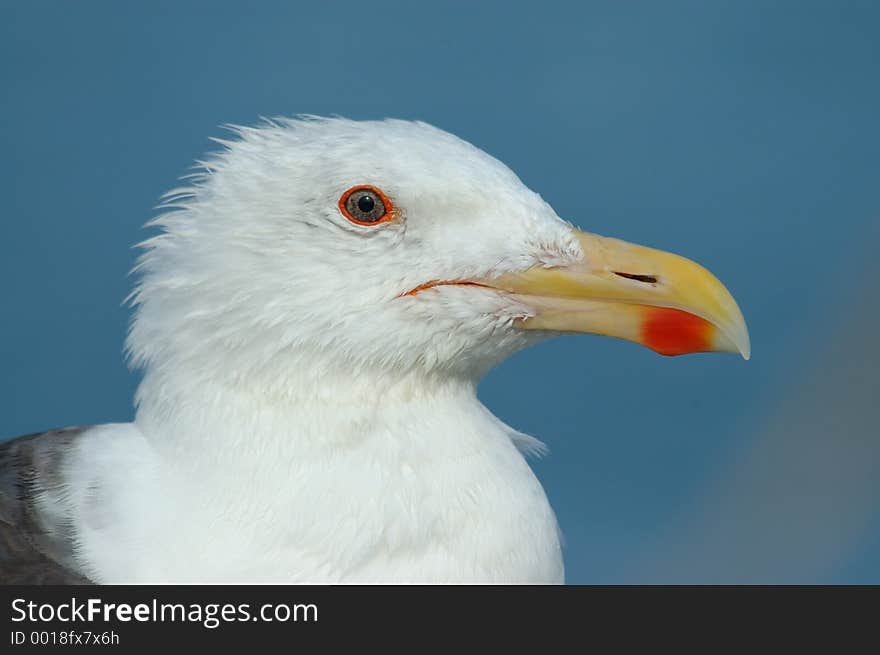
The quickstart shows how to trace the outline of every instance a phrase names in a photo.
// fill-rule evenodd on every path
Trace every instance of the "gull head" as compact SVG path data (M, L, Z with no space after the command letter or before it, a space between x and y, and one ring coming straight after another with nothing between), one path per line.
M136 309L127 345L132 361L148 370L184 370L202 381L220 376L231 385L255 382L281 390L303 371L339 370L353 379L365 371L476 378L512 352L553 334L579 332L623 338L669 356L702 351L729 351L749 355L748 333L741 312L727 289L702 266L679 256L574 229L502 163L461 139L424 123L393 120L363 122L312 118L270 121L258 127L234 128L234 139L220 141L222 150L208 158L187 185L166 195L165 212L151 223L160 232L144 242L133 299Z

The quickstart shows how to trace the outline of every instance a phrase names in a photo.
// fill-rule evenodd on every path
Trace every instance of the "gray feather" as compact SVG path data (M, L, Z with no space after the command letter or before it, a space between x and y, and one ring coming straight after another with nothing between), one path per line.
M78 572L74 556L75 533L72 525L63 519L51 518L41 511L37 499L41 492L64 487L64 461L76 439L85 432L87 428L67 428L24 436L0 443L0 584L91 584L91 581Z

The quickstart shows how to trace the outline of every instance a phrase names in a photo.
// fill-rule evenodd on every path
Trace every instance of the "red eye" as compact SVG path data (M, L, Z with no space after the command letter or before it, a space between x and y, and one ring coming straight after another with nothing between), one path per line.
M392 203L378 188L367 185L361 185L349 189L341 197L338 204L340 210L345 217L355 224L366 226L372 226L390 220L394 217L394 209Z

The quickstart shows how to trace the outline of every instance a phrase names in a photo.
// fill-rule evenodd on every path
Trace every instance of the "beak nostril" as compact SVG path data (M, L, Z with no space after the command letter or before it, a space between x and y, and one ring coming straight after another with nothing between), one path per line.
M656 276L635 274L614 271L615 275L640 282L652 284L656 284L658 282L658 278Z

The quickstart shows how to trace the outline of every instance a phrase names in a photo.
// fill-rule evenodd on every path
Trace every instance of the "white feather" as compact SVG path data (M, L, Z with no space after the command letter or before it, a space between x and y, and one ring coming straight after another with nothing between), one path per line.
M126 349L133 364L144 369L135 423L93 428L71 461L72 491L63 498L77 525L78 558L98 582L561 582L563 571L556 521L542 489L517 447L540 451L541 443L504 425L476 400L475 385L490 367L537 338L511 325L529 309L487 288L442 286L403 298L401 294L430 281L495 275L584 257L564 221L504 165L462 140L423 123L309 118L234 129L238 138L203 163L205 171L165 197L166 212L151 223L162 231L144 242L133 299L136 308ZM381 187L401 212L399 220L368 228L347 222L336 206L341 193L358 183Z

